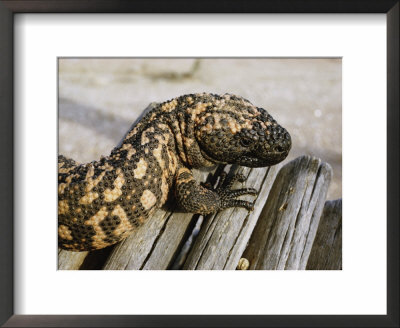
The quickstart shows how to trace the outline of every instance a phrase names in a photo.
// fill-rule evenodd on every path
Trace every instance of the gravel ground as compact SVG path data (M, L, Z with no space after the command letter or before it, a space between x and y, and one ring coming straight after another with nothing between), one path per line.
M234 58L230 59L59 59L59 152L80 162L96 160L102 155L107 155L123 136L132 123L151 102L161 102L183 94L200 92L225 93L233 93L249 99L253 104L266 109L291 133L293 144L288 160L304 154L315 155L332 166L334 174L328 195L328 199L342 198L342 77L341 59L251 59Z

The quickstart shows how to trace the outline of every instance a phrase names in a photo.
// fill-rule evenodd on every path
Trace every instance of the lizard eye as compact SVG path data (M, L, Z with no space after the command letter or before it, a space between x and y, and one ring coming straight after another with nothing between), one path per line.
M251 145L253 141L252 139L246 138L242 138L240 141L241 145L245 147L247 147Z

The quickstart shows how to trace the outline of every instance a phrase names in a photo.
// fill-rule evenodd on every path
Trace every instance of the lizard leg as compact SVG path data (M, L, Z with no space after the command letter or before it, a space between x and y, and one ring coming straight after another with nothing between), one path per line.
M247 201L235 199L236 197L247 194L257 195L257 191L252 188L246 188L234 190L230 189L234 182L242 177L240 175L234 176L233 181L229 180L226 185L222 184L226 180L226 176L222 176L218 185L215 189L210 186L198 184L194 178L191 171L186 168L180 168L176 177L176 181L175 195L181 207L189 212L203 214L208 214L230 207L243 207L249 210L253 210L253 204Z

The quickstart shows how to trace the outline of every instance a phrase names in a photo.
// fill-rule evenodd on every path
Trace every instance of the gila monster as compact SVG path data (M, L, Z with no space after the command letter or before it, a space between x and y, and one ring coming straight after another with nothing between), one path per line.
M219 95L203 93L186 95L158 104L133 126L119 145L111 151L111 155L86 164L80 164L62 155L58 155L58 242L60 248L73 251L80 251L100 249L118 242L125 238L158 208L166 202L170 190L174 191L177 203L186 211L205 215L230 207L244 207L251 210L253 203L236 199L240 195L257 193L253 188L231 190L232 182L224 187L219 186L214 189L210 186L198 184L194 179L191 168L207 167L219 164L236 164L251 167L261 167L274 165L285 159L291 147L291 138L288 132L276 122L266 110L255 106L244 98L229 94Z

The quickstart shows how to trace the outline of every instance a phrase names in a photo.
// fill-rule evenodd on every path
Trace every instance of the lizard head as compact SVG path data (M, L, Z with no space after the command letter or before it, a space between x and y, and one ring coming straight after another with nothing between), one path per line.
M284 160L287 156L291 147L291 138L289 133L273 119L271 115L264 109L256 107L243 98L230 95L224 95L220 104L211 111L197 120L196 129L196 138L202 154L204 158L211 162L216 163L236 164L251 167L261 167L274 165Z

